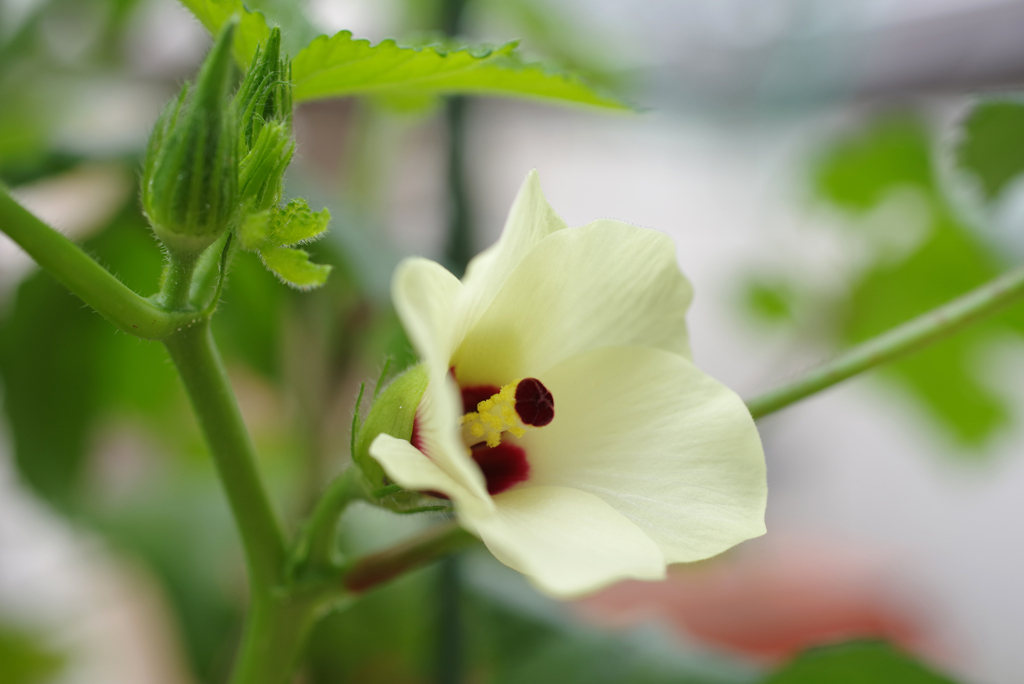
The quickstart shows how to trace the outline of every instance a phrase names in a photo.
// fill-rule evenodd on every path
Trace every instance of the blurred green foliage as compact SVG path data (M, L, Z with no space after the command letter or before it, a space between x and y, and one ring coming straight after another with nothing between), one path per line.
M800 296L786 280L777 278L763 279L752 278L747 285L745 293L746 299L745 305L754 315L767 322L779 324L792 323L798 306L796 299Z
M466 628L462 669L466 681L505 684L753 684L761 679L755 668L681 646L672 636L656 628L613 631L587 625L574 618L566 605L536 594L522 578L483 554L469 553L460 558L464 580L456 602ZM377 684L434 681L438 667L437 628L443 607L437 591L439 568L432 566L369 592L343 611L335 613L318 626L311 641L308 675L311 684L330 684L343 681Z
M8 394L18 399L5 402L19 468L28 483L52 502L70 512L79 509L84 458L91 447L95 424L116 411L146 418L149 426L167 435L180 434L167 413L177 399L177 380L161 344L143 342L119 333L44 272L37 272L20 284L9 313L0 322L0 374ZM162 259L133 198L116 219L96 237L86 242L87 249L131 286L142 292L155 290Z
M653 630L608 631L585 625L552 611L548 613L532 612L483 592L475 591L467 597L470 619L474 627L480 670L489 674L488 680L497 684L561 684L565 682L585 682L589 684L751 684L758 679L753 670L724 660L714 661L701 654L681 650L672 638Z
M941 675L885 642L869 641L853 641L840 644L815 648L808 650L765 680L764 684L912 684L954 684L954 680Z
M38 635L8 625L0 624L0 684L43 684L59 674L65 664L65 657L44 644Z
M990 100L981 102L972 108L961 127L959 143L953 153L955 167L980 186L985 198L990 201L999 197L1011 182L1020 177L1024 171L1024 102L1017 100Z
M826 303L791 278L779 274L753 281L747 292L748 306L762 316L781 318L788 302L817 301L835 323L832 335L841 348L859 343L932 309L997 276L1006 268L1001 254L956 214L936 179L930 134L923 121L910 113L881 116L827 145L813 171L812 184L819 197L850 216L850 229L858 231L872 256L868 263L848 281L846 296ZM879 371L901 385L970 456L984 455L982 448L1010 419L1010 410L1002 396L986 384L980 362L988 345L1003 335L1024 333L1024 308L1017 306ZM905 215L869 230L866 218L899 192L913 191L923 210L924 232ZM893 251L893 243L905 245Z

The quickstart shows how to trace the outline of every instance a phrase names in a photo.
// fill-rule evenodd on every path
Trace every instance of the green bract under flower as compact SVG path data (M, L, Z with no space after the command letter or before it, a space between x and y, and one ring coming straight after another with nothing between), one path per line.
M660 579L669 563L701 560L764 532L765 466L759 436L745 405L732 391L700 372L691 361L684 318L692 290L678 268L671 239L659 233L608 219L569 229L544 200L536 173L530 173L516 200L499 242L472 261L462 282L432 260L408 259L398 267L392 293L404 327L426 367L429 379L408 440L380 433L368 449L392 480L406 488L450 498L463 525L482 539L495 556L552 594L574 596L625 578Z

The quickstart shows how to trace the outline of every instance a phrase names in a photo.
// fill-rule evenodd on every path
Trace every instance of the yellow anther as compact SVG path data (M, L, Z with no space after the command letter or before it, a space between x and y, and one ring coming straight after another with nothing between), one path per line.
M524 426L515 409L516 390L520 381L516 380L501 388L499 392L487 399L478 403L476 412L465 414L462 419L464 441L470 446L485 441L489 447L497 447L500 443L503 432L508 432L517 437L521 437L525 432Z

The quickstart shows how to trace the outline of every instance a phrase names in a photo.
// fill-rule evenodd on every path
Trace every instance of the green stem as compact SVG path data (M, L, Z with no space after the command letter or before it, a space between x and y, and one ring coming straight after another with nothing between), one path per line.
M131 290L63 235L49 227L13 200L4 188L0 185L0 229L22 248L42 267L90 306L121 330L145 339L162 339L193 320L195 315L168 312Z
M469 195L466 182L465 159L465 122L468 99L457 95L448 99L446 103L445 117L448 135L448 181L447 185L449 214L449 222L445 258L454 275L461 276L473 254L473 234L470 218Z
M307 524L306 539L303 544L308 548L307 556L309 567L319 569L336 567L339 563L337 556L337 528L340 517L349 504L365 496L360 469L353 465L333 480L324 494L319 500Z
M442 559L439 569L437 600L437 635L435 664L435 681L439 684L455 684L465 679L465 631L463 622L461 569L458 555L449 555Z
M272 596L259 596L254 598L247 617L242 643L231 678L231 684L285 684L290 681L307 636L319 613L322 602L311 598L279 598Z
M360 593L412 570L472 544L478 541L475 537L454 523L435 526L420 536L380 552L369 555L355 561L348 567L343 576L342 581L344 588L353 593Z
M160 295L160 301L164 308L171 310L182 310L189 308L189 299L193 278L198 262L198 255L191 254L177 255L172 253L168 257L163 274Z
M362 592L463 548L477 541L475 537L453 523L436 526L420 536L383 551L366 556L351 563L341 574L340 582L327 583L295 584L286 592L254 592L242 643L230 684L285 684L293 672L310 629L333 603ZM336 493L346 492L356 479L343 475L330 490ZM324 520L332 518L337 506L323 504ZM333 497L330 491L327 496L337 502L345 500L344 496Z
M256 466L256 453L238 407L229 381L216 348L207 319L203 320L166 339L165 344L180 374L206 440L238 526L244 547L254 596L267 593L281 581L286 554L283 536Z
M861 344L846 352L837 358L810 371L795 381L748 401L747 405L753 417L757 419L784 408L806 397L862 372L909 354L955 333L974 322L989 316L1024 297L1024 266L1008 273L942 306Z

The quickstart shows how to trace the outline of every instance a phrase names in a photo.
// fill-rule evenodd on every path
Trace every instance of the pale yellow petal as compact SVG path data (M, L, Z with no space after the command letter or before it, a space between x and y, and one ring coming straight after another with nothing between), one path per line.
M462 409L460 396L449 374L449 361L455 341L453 334L455 303L463 287L458 279L436 262L420 258L411 258L403 261L396 270L392 287L394 304L410 341L428 369L429 384L417 411L417 428L425 450L442 470L480 498L488 498L483 477L461 440L459 425Z
M561 361L588 350L611 345L634 345L660 348L678 355L689 355L685 316L693 292L678 267L672 241L664 234L614 221L600 220L583 227L559 231L547 237L524 257L459 347L453 360L460 383L501 385L521 376L537 376Z
M555 418L549 426L529 433L522 439L531 467L531 483L574 487L596 494L631 520L658 544L669 562L694 561L713 556L742 541L763 534L766 493L765 463L759 436L745 405L732 391L700 371L686 358L655 349L616 347L586 352L559 365L540 378L555 397Z
M491 505L484 478L479 468L472 459L462 439L460 422L462 405L459 393L445 366L432 374L426 391L417 410L417 432L422 449L443 470L477 498L486 501L486 507Z
M497 242L470 261L464 278L465 290L460 301L456 334L460 338L477 321L512 272L526 255L547 236L566 227L565 222L555 213L544 197L536 170L531 170L525 179L514 201L502 232Z
M391 480L408 490L440 493L446 495L462 509L476 512L481 514L494 509L493 502L488 498L483 500L468 490L459 482L443 470L437 464L408 442L385 434L380 434L370 446L370 453L381 465Z
M440 264L424 258L409 258L402 261L396 269L392 282L392 297L398 315L414 349L433 371L442 365L446 368L457 341L452 333L455 303L462 288L460 281Z
M521 486L495 496L496 510L490 515L475 515L469 510L462 515L463 524L480 536L498 560L526 575L537 586L548 593L563 597L578 596L623 579L662 579L665 574L665 560L653 541L623 515L596 496L575 489L551 486Z

